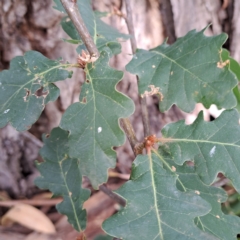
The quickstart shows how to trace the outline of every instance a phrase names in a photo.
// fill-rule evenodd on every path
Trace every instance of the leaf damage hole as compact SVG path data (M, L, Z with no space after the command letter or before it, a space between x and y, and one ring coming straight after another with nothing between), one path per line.
M29 92L31 91L27 89L27 88L25 88L26 94L23 98L25 103L26 102L27 102L28 97L29 97L31 92Z
M171 168L173 172L176 172L176 167L172 166Z
M44 92L43 90L45 89L42 87L36 91L34 95L38 98L42 96L44 97L44 98L48 95L49 91Z
M223 62L217 62L217 67L219 68L223 68L230 63L229 59Z
M90 83L90 80L86 79L86 83Z

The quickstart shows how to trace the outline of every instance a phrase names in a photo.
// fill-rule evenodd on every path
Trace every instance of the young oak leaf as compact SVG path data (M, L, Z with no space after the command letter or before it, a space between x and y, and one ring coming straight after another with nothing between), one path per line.
M149 51L139 49L126 67L126 70L139 76L139 90L140 94L144 94L144 92L149 91L149 86L155 86L155 88L159 88L159 92L162 97L160 104L160 111L166 111L174 104L184 111L189 112L194 109L195 103L200 102L207 108L212 104L216 104L218 108L232 108L237 104L232 90L237 84L237 78L229 69L229 64L225 64L220 61L222 61L220 56L222 47L227 38L226 34L221 34L217 36L207 37L203 34L205 29L199 32L191 31L185 36L177 40L173 45L169 46L165 43Z
M185 125L184 121L168 124L162 130L163 139L164 138L171 140L159 147L167 151L172 160L176 162L178 165L182 165L185 161L190 160L194 161L196 171L201 179L205 184L210 185L215 179L218 173L221 172L232 181L233 184L237 191L240 192L240 162L239 158L240 154L240 137L239 115L235 109L233 110L225 110L216 120L209 122L205 122L203 119L203 113L201 112L193 124L189 125Z
M86 210L83 209L83 203L88 199L90 195L90 191L81 187L82 179L81 170L81 165L78 159L71 158L68 156L69 146L68 132L65 131L59 128L52 129L52 131L49 138L43 137L44 147L40 151L41 156L42 156L45 162L38 164L38 169L42 175L35 180L35 184L39 187L43 189L48 189L56 196L63 196L63 201L57 205L57 210L61 213L67 215L69 223L78 231L81 232L85 229L86 225Z
M124 142L125 136L119 125L119 118L123 118L132 114L134 110L134 105L131 99L116 90L116 84L123 78L123 72L112 69L108 64L109 60L109 56L107 52L103 51L97 61L93 63L87 64L84 70L86 74L86 80L82 87L80 97L80 101L71 105L64 114L60 124L61 128L68 130L70 133L69 139L70 145L69 152L70 156L80 159L81 169L82 175L85 175L89 177L94 187L97 188L100 183L107 181L107 169L115 166L116 158L116 153L112 148L115 146L121 146Z
M150 157L146 155L138 155L133 164L131 179L120 188L117 193L126 199L127 203L126 207L121 210L103 223L103 229L110 235L125 240L165 240L182 239L187 240L200 239L217 240L214 236L200 230L194 223L194 218L200 216L207 214L211 209L209 204L195 193L191 192L181 192L176 187L176 181L177 177L166 171L162 166L161 161L154 155Z
M51 83L68 78L71 74L66 70L62 69L70 64L63 64L58 61L51 60L45 57L40 53L34 51L30 51L23 54L25 55L16 57L11 61L9 70L3 70L0 74L0 127L4 126L9 122L19 131L27 130L39 117L45 106L48 102L56 100L59 95L59 89Z

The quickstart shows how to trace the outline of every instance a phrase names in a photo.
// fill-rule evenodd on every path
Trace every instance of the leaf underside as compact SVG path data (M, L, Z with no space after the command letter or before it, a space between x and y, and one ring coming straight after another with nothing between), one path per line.
M86 226L86 210L82 209L83 207L83 203L88 199L90 195L90 191L81 187L82 177L80 169L81 167L79 159L70 158L68 155L69 147L69 141L67 132L59 128L56 128L52 130L49 138L43 138L44 146L41 150L40 153L44 160L44 162L38 165L38 169L42 175L35 180L35 184L39 187L43 189L48 189L56 196L63 196L63 201L57 205L57 210L61 213L67 215L69 223L78 231L80 232L84 230Z
M128 35L120 33L117 30L106 24L100 19L99 15L92 10L91 3L89 0L82 0L77 2L78 8L81 15L87 28L95 43L99 51L102 51L106 47L110 48L113 54L117 54L121 52L121 46L118 41L120 39L128 39L129 37ZM67 34L74 40L81 40L79 35L73 24L68 17L64 17L61 22L62 27ZM61 5L59 0L55 0L56 7L54 8L62 12L66 12ZM78 48L77 47L77 52L80 53L82 49L86 49L84 44L80 44Z
M240 163L239 159L240 153L240 137L239 115L236 110L225 110L216 120L209 122L205 122L203 119L203 113L201 112L193 124L189 125L185 125L184 121L181 121L166 125L162 130L162 134L164 138L169 139L169 142L168 142L159 147L164 149L171 159L181 166L187 160L193 161L196 168L196 171L201 179L205 184L210 185L215 180L218 173L222 172L225 176L231 180L236 190L240 193Z
M218 239L213 236L200 230L194 223L194 218L199 216L204 215L210 211L210 205L204 200L196 194L192 192L181 192L176 187L176 176L174 176L163 168L160 160L154 154L152 158L147 156L138 156L134 162L131 176L131 180L124 184L117 192L128 201L125 208L121 210L103 223L103 228L109 235L126 240L161 240L166 239L170 240L177 239L185 240L196 239Z
M116 85L121 79L124 73L114 70L108 66L109 58L108 53L103 51L99 59L92 64L88 64L85 69L86 76L86 80L82 87L80 97L80 101L71 105L64 114L60 124L61 128L68 130L70 134L69 140L70 144L70 156L80 159L82 175L85 175L89 177L94 187L97 188L100 183L107 181L107 172L108 168L114 167L116 162L116 154L112 147L124 144L125 136L119 125L119 118L123 118L132 114L134 110L134 105L131 99L130 99L116 90Z
M61 69L64 65L58 61L51 60L45 57L40 53L33 51L29 51L23 56L16 57L11 61L9 70L3 70L0 74L0 127L4 126L9 122L19 131L27 130L39 117L45 106L48 102L56 100L59 95L59 89L52 83L61 80L63 80L69 77L69 72L65 70Z
M228 65L224 67L221 64L221 59L220 55L222 46L226 40L226 34L221 34L217 36L207 37L203 34L204 30L197 32L193 30L183 37L178 39L173 45L169 46L165 43L156 48L149 51L143 50L138 50L131 61L126 67L126 70L139 76L139 93L144 95L145 91L151 92L149 86L152 85L159 91L163 98L160 103L160 111L166 111L174 104L184 111L189 112L193 110L196 103L201 102L207 109L212 104L216 104L218 108L224 108L228 109L236 106L236 101L232 89L237 85L237 80L234 74L229 69Z

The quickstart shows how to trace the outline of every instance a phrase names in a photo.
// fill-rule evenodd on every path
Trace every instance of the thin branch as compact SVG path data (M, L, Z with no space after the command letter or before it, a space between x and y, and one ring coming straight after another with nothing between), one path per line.
M100 186L99 185L99 189L111 198L122 206L125 206L126 205L126 201L118 195L113 192L104 184Z
M129 141L135 155L136 157L138 154L142 154L142 152L144 147L145 146L141 147L141 143L139 143L137 139L131 123L130 124L130 120L128 118L124 118L120 120L120 122Z
M22 135L26 138L27 138L33 142L37 147L42 148L43 146L43 142L41 141L32 134L30 132L26 131L27 132L22 132L21 135Z
M229 178L223 177L211 185L212 186L217 187L221 187L225 185L231 181L228 179Z
M16 205L19 204L23 203L35 206L53 206L60 203L64 199L60 198L55 198L57 199L32 199L14 200L10 200L0 201L0 207L11 207Z
M130 4L130 1L129 0L125 0L126 7L126 11L127 15L125 19L129 33L131 36L130 40L131 42L132 52L135 53L137 48L136 40L135 35L134 27L132 17L132 12Z
M95 57L98 58L99 56L99 52L85 24L78 10L77 1L75 0L61 0L61 2L71 20L76 28L88 51L91 57Z
M164 27L164 34L167 38L168 36L168 43L171 44L175 42L176 41L176 37L174 24L174 20L172 8L171 1L169 0L161 0L160 3L160 10Z
M150 136L151 134L149 120L149 118L147 106L147 100L146 96L143 97L139 96L141 108L143 122L144 132L144 136L147 137L145 136Z
M127 15L125 19L129 33L131 36L130 40L133 54L136 52L137 47L135 35L133 22L132 17L132 12L129 0L125 0L126 9ZM142 116L143 123L144 129L144 133L145 137L151 135L149 122L149 118L147 106L146 96L142 97L140 95L140 101ZM137 81L139 80L137 76Z

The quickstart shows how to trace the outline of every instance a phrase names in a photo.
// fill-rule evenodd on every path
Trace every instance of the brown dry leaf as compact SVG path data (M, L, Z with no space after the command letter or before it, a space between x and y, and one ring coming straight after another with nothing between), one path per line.
M30 205L20 203L16 205L12 208L2 217L1 224L4 226L10 226L15 222L16 222L30 229L36 230L36 231L49 234L52 234L56 232L55 228L53 224L46 215L36 208Z

